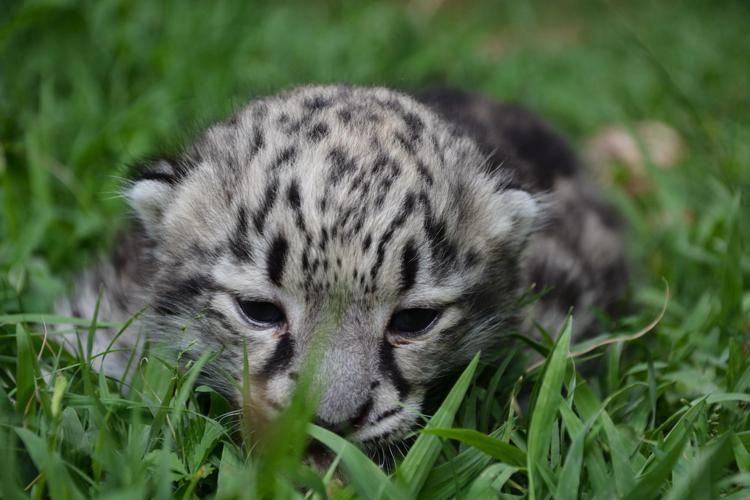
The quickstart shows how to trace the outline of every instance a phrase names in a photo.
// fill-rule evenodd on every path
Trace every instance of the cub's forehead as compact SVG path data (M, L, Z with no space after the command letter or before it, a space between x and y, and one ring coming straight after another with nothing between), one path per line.
M479 250L466 231L476 198L495 189L483 168L483 159L473 142L460 134L415 101L390 90L332 87L307 88L254 102L227 121L210 128L182 160L190 166L165 214L165 235L178 246L192 239L222 255L223 266L253 268L272 284L309 293L341 286L362 293L398 293L447 271L475 266Z
M347 179L362 176L373 178L387 178L393 183L398 179L400 184L426 184L432 188L436 172L451 167L447 172L438 172L439 180L449 180L455 173L455 163L460 161L481 162L473 142L430 112L427 108L407 96L385 89L334 87L305 88L254 102L226 121L211 128L193 148L192 154L214 168L216 174L232 178L249 177L255 180L282 177L293 173L312 182L339 185Z

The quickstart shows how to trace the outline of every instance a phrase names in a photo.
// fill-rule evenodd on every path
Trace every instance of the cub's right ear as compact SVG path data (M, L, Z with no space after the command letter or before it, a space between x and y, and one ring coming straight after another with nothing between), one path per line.
M131 183L124 193L126 198L147 230L152 233L161 223L165 209L172 201L176 186L185 175L185 171L174 163L164 160L157 160L141 166L135 169Z

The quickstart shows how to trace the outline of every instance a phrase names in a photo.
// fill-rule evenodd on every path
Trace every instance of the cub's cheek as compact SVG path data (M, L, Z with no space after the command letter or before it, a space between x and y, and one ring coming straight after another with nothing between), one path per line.
M452 351L438 341L440 339L425 339L405 345L399 346L395 351L396 360L405 378L412 384L419 386L423 386L428 385L431 380L445 368L446 363L450 363L450 356Z
M281 374L267 381L265 385L266 389L265 394L265 399L269 404L277 409L284 407L289 404L294 393L296 376L293 371L288 374Z

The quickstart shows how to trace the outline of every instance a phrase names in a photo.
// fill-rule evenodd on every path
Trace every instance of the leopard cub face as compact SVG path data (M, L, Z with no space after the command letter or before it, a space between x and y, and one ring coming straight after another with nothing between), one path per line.
M245 351L251 374L251 404L256 411L271 416L289 402L306 359L310 358L320 398L315 421L361 443L379 445L400 439L416 424L426 390L441 374L465 364L477 351L497 345L501 331L514 325L519 284L519 257L540 210L536 198L493 171L476 144L415 100L386 88L308 87L253 102L229 120L212 127L177 159L156 161L140 169L126 194L144 229L155 263L149 282L146 330L152 339L195 358L208 351L217 355L205 373L208 381L240 404Z

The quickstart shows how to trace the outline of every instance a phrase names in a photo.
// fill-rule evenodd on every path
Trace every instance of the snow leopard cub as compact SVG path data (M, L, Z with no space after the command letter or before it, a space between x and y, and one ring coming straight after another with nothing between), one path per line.
M67 312L83 317L92 316L98 289L104 289L99 318L118 321L147 306L139 327L128 330L115 347L140 349L139 335L195 358L208 351L218 355L204 373L208 382L239 404L245 345L252 378L252 406L258 414L273 415L289 401L302 363L321 324L335 318L335 328L317 362L315 379L322 394L315 420L355 441L376 446L400 439L416 424L426 390L444 373L464 366L478 350L491 351L512 331L533 335L536 323L555 331L573 306L577 335L595 328L594 309L610 309L622 293L625 277L621 224L585 180L568 145L527 111L456 91L431 92L415 98L384 88L324 86L301 88L253 102L226 121L212 126L178 158L150 162L136 171L125 193L137 219L119 240L111 259L83 276ZM128 353L108 354L98 368L120 376ZM536 304L519 309L519 295L532 287L549 290ZM111 339L97 336L94 351L103 351Z

